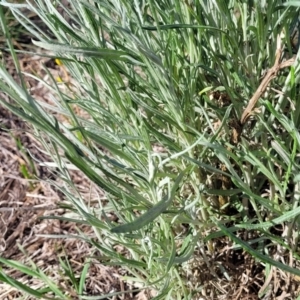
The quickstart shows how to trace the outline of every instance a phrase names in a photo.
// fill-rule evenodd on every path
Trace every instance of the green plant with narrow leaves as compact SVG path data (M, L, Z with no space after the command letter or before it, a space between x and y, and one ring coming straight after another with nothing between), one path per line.
M106 263L121 266L128 271L128 280L156 290L156 299L194 299L204 288L201 281L189 281L186 276L195 260L195 253L202 253L206 262L211 266L211 275L216 276L215 269L226 282L234 273L228 275L220 266L214 266L208 257L215 257L220 249L213 243L219 239L232 240L234 252L242 249L249 253L265 267L267 276L271 266L299 276L297 251L299 204L299 160L300 136L298 131L300 106L295 103L299 97L298 54L292 67L279 71L259 101L260 111L253 111L252 119L241 128L239 120L245 107L259 85L261 78L275 62L278 40L284 47L283 59L291 58L296 52L289 36L292 20L298 15L294 2L278 1L155 1L88 1L70 0L68 7L45 0L36 0L23 4L13 4L2 1L2 6L10 9L14 16L34 37L33 43L39 48L49 51L63 63L76 83L69 84L63 89L54 81L49 87L55 96L53 106L37 101L27 91L24 77L21 72L1 10L1 23L21 81L20 86L16 82L2 65L0 69L0 89L12 99L10 103L0 99L2 105L30 123L46 150L50 154L66 184L62 189L71 208L79 217L70 221L81 223L81 218L94 229L95 237L81 236L100 252ZM70 163L78 168L93 182L105 191L107 200L94 207L73 191L75 187L68 174ZM33 291L0 272L2 280L38 298L50 292L61 298L69 296L52 283L47 290ZM47 25L49 31L41 31L21 10L25 8L31 10ZM294 265L273 255L279 243L286 256L294 258ZM28 267L1 259L2 263L25 272L31 272ZM74 281L74 288L85 300L83 287ZM256 232L255 238L242 238L240 232ZM122 245L127 249L127 253L118 253L115 245ZM69 124L58 121L57 114L69 119ZM282 235L273 232L276 225L284 229ZM79 107L85 114L77 115L74 107ZM48 283L45 276L38 272L30 276L40 276ZM62 261L63 270L69 269L69 265ZM69 277L74 278L73 272L68 270ZM267 287L259 296L268 292ZM110 219L113 214L117 221Z

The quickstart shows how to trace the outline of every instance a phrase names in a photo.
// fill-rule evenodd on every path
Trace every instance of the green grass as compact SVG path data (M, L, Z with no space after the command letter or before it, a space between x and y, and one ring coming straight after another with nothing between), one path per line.
M55 106L47 106L31 97L26 90L24 80L18 85L2 65L0 71L0 89L14 100L10 103L0 100L3 105L31 124L40 140L56 164L66 184L62 189L70 207L94 229L95 237L85 237L106 259L107 263L121 266L128 271L129 280L157 290L157 299L192 299L202 288L201 283L195 288L183 276L196 252L203 248L207 256L214 256L221 250L213 245L217 239L229 238L236 249L243 249L257 259L267 271L272 266L299 276L297 247L299 224L299 150L300 146L299 125L299 65L297 60L292 68L279 72L259 101L260 109L243 128L241 139L237 143L233 139L234 127L265 73L274 63L278 35L286 46L286 58L293 56L289 35L290 25L299 12L282 1L212 1L107 1L95 2L72 0L64 10L69 19L65 21L50 1L35 0L33 5L25 4L40 17L55 37L51 39L20 12L18 5L1 3L11 9L16 19L21 22L34 37L34 43L37 47L51 51L61 60L76 83L61 89L54 79L51 90L56 96ZM106 192L107 201L94 208L78 194L74 195L67 168L69 161ZM272 254L278 245L295 260L295 266L287 260L279 260ZM1 280L24 290L17 282L0 272ZM69 119L69 124L60 122L48 111L57 112ZM54 284L48 286L57 297L68 296ZM257 233L254 240L241 238L240 231ZM117 253L114 245L122 245L128 250L126 254ZM28 286L26 292L41 298L44 291L32 291ZM88 118L74 114L76 106L88 114ZM14 49L8 38L8 46L15 59L16 69L19 69ZM10 33L4 22L2 10L2 29L8 37ZM282 234L274 233L275 225L285 229ZM29 268L16 265L12 266L27 273ZM118 222L110 221L110 215L116 215ZM83 287L74 289L79 293L84 293ZM12 262L0 261L11 266ZM38 273L31 276L42 276Z

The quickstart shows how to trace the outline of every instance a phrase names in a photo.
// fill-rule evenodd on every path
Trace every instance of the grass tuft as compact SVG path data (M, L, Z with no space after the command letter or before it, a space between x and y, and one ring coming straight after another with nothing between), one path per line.
M61 189L70 208L93 228L94 236L82 236L96 249L105 264L122 266L126 271L124 279L139 288L150 288L156 291L155 299L194 299L207 287L200 279L194 283L188 279L193 269L206 264L206 273L217 282L226 284L241 275L229 265L239 264L232 255L227 265L213 260L224 251L218 245L225 244L237 253L255 258L265 270L273 267L300 277L298 254L299 209L299 110L297 103L299 92L298 44L291 34L292 19L298 18L298 11L284 1L132 1L96 2L70 0L68 5L57 6L49 0L36 0L25 4L2 3L34 37L34 45L57 58L75 81L63 83L52 78L51 90L54 94L54 104L45 104L29 95L23 75L19 74L22 84L21 88L2 65L0 69L0 89L11 98L11 102L0 100L3 105L31 124L66 184ZM75 192L69 173L71 166L79 169L105 192L106 199L95 206ZM282 51L280 62L293 58L293 65L276 71L264 91L258 89L261 81L276 61L278 50ZM83 283L77 280L67 261L61 260L61 266L78 293L84 293ZM25 8L36 14L49 29L43 32L20 9ZM244 110L252 96L259 91L260 97L245 121L241 122ZM64 298L61 288L44 280L55 295ZM24 290L22 286L1 272L2 280ZM13 45L8 38L8 45L18 70L18 62ZM2 28L7 37L11 34L2 18ZM211 293L216 297L221 292L216 287ZM14 265L23 272L29 272L20 265ZM41 298L28 288L24 291ZM202 261L198 262L197 255L202 255Z

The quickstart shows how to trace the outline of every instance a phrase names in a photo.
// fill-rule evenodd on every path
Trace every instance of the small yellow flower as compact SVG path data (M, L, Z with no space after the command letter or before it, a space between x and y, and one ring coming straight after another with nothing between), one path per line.
M63 64L61 60L57 58L56 57L55 62L58 66L62 66Z

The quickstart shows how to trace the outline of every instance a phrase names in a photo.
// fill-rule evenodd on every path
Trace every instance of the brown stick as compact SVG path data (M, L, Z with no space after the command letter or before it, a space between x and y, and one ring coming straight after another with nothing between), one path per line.
M243 126L247 120L250 116L257 102L268 86L271 80L276 77L279 70L284 68L289 67L295 62L295 56L292 58L284 62L280 63L280 58L282 53L282 49L277 49L275 62L273 67L269 70L249 102L241 117L240 122Z

